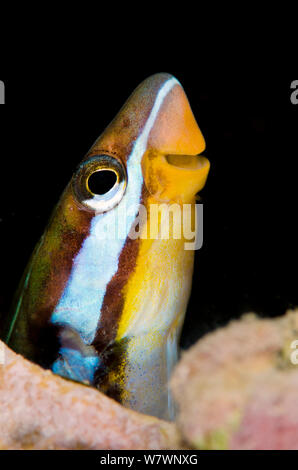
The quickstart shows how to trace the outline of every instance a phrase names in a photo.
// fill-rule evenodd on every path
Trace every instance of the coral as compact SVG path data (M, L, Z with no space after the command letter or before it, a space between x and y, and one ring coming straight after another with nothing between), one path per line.
M180 449L179 436L173 424L129 410L95 389L66 380L26 360L21 356L16 354L1 342L1 358L5 364L0 365L0 449L173 449Z
M174 396L179 406L178 426L187 442L192 446L199 449L298 449L298 366L293 358L298 356L295 352L293 341L298 340L298 311L289 311L285 316L275 319L261 319L252 314L244 316L241 320L231 322L228 326L207 335L189 350L185 352L172 377L171 384Z

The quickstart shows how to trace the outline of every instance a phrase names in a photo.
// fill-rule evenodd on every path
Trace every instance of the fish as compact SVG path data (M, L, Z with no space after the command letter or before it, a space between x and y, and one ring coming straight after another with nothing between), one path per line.
M165 73L158 73L146 79L137 87L116 116L88 151L72 176L52 214L48 224L31 257L17 291L11 312L6 321L5 341L13 350L43 367L67 379L97 388L125 406L139 412L171 420L176 412L167 383L178 358L179 339L191 290L194 260L194 246L186 247L189 238L182 229L189 223L192 238L196 230L195 211L197 193L204 187L210 167L209 160L201 154L205 148L205 140L197 123L182 85L173 75Z

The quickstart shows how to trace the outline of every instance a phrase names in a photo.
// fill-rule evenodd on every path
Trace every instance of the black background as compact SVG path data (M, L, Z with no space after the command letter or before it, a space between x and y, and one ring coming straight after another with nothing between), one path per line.
M266 69L243 73L235 67L196 74L194 70L159 67L140 70L129 67L122 69L121 73L94 67L87 73L37 71L8 74L0 77L6 83L6 105L0 108L1 129L0 134L1 170L0 199L0 246L1 254L0 311L2 316L7 312L15 289L34 246L44 229L49 216L78 163L139 82L155 72L165 71L174 74L183 85L207 144L205 155L211 160L211 169L207 184L201 194L204 205L204 243L202 249L197 252L192 292L182 336L182 347L189 347L203 334L246 312L253 311L263 316L277 316L298 305L297 266L297 203L298 105L290 104L291 83L298 75L276 74Z

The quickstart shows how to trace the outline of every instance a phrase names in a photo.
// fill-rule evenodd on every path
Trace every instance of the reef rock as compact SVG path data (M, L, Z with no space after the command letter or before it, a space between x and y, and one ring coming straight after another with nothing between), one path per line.
M194 448L205 449L298 449L298 348L298 318L298 311L293 311L278 319L261 319L252 314L246 315L240 320L231 322L228 326L207 335L183 355L174 372L171 383L174 396L179 406L178 425L186 441Z
M66 380L28 361L16 354L0 341L0 449L180 449L179 437L174 425L130 410L125 408L95 389Z

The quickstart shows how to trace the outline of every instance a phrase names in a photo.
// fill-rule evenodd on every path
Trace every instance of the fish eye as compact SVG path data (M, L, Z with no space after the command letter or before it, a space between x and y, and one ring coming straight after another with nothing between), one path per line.
M110 170L100 170L96 171L90 175L87 182L89 190L95 195L102 195L106 193L112 189L115 184L117 180L117 175L114 171Z
M83 162L79 167L73 177L72 184L73 191L77 201L86 207L98 213L106 212L116 206L122 198L126 188L127 177L125 169L122 163L117 159L108 155L96 155Z

